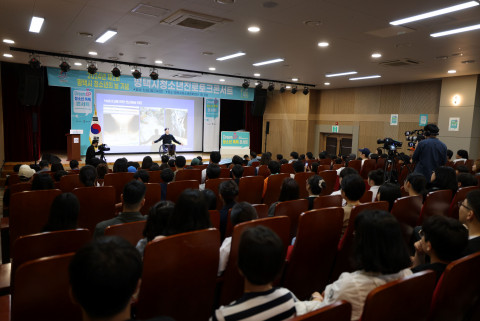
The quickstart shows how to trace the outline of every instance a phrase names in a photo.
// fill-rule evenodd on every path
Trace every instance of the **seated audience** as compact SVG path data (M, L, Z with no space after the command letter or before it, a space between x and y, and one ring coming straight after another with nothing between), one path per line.
M60 182L61 178L62 177L68 175L68 172L64 170L59 170L55 172L54 173L54 181L56 182Z
M137 243L136 247L139 252L143 256L145 247L149 242L153 240L158 236L165 236L168 224L174 209L174 203L169 201L160 201L150 208L145 227L143 231L143 238Z
M247 164L247 166L252 166L252 164L253 162L257 162L258 161L257 157L257 153L253 151L250 151L250 159Z
M315 159L312 152L307 152L306 155L306 159L311 161Z
M234 181L239 185L240 178L243 176L244 169L242 165L237 164L233 166L231 170L231 176Z
M41 160L39 163L40 169L38 172L38 173L42 172L46 172L50 171L50 164L49 162L45 160Z
M299 160L299 154L297 152L293 151L290 154L290 158L289 163L292 163Z
M458 189L458 185L456 177L455 171L452 167L444 166L440 166L432 173L431 178L431 182L427 185L429 189L427 190L430 192L440 190L446 190L450 189L452 191L452 195L454 195Z
M365 184L362 177L357 174L353 174L347 176L342 179L341 184L341 194L342 198L346 201L346 205L344 207L343 205L344 215L343 221L342 236L345 231L348 225L350 217L351 211L353 207L360 204L360 200L363 195L365 191Z
M478 181L476 177L473 175L469 173L461 173L457 175L458 188L468 187L472 186L476 186L478 185Z
M214 151L210 153L210 160L209 165L216 165L218 166L221 160L221 156L220 152L216 151ZM202 171L202 177L201 184L204 184L207 177L207 171L208 170L204 169Z
M128 172L128 161L127 159L123 157L124 158L120 158L115 161L113 167L113 171L114 173L121 172Z
M215 179L220 177L221 173L221 169L219 165L217 164L209 164L206 169L204 169L206 174L205 176L205 180L210 179ZM199 190L204 190L205 188L205 182L203 182L203 183L199 185Z
M480 159L476 159L478 160L475 160L473 165L472 166L472 171L476 176L479 175L480 175Z
M247 202L241 202L234 205L231 211L231 221L233 227L241 223L257 219L258 217L256 210ZM220 276L226 268L228 261L230 253L231 247L231 241L232 237L226 237L223 242L220 248L219 264L218 275Z
M78 226L78 217L80 209L80 204L78 198L74 194L70 193L64 193L57 196L53 201L51 206L48 220L45 226L43 227L42 232L47 232L65 230L76 229Z
M70 168L72 171L76 171L79 170L79 164L77 160L71 160L69 163Z
M281 154L277 154L276 156L276 160L279 162L283 159L283 155Z
M160 165L156 163L153 163L149 170L152 171L157 171L161 170L160 167Z
M266 227L262 226L258 226L246 230L241 237L238 252L238 267L245 280L244 291L244 295L236 301L227 306L222 306L213 313L211 320L285 320L294 317L296 313L295 306L295 296L288 290L284 288L273 287L273 282L279 275L283 268L285 256L283 243L280 239L273 231Z
M150 175L149 175L148 171L143 169L139 169L139 170L135 172L133 178L137 180L141 181L145 184L149 182Z
M109 170L108 166L106 163L102 162L98 164L96 168L97 174L97 179L96 186L101 186L105 185L103 183L105 175L108 174Z
M194 166L200 165L200 160L196 157L191 160L191 164L189 165Z
M130 167L131 166L135 168L135 172L136 171L140 168L140 164L138 162L128 161L127 163L127 167Z
M104 231L108 226L138 221L143 221L147 218L141 214L140 210L145 203L145 195L146 189L145 185L141 182L136 180L132 180L125 185L121 197L123 207L122 211L119 215L114 218L107 220L101 222L96 225L94 233L94 239L104 235Z
M272 161L271 157L269 153L263 153L261 157L259 162L259 166L256 167L256 172L258 175L258 170L260 166L265 165L269 166L268 165L270 161Z
M169 164L168 166L169 159L168 155L162 155L161 157L161 161L160 170L162 170L166 168L170 168Z
M296 172L297 173L304 172L305 170L305 166L303 162L301 161L296 161L292 163L292 166L295 173L290 175L291 178L294 178Z
M228 217L228 213L231 208L236 204L235 200L237 196L239 191L238 186L233 180L229 180L221 183L218 188L219 195L220 199L223 203L223 205L220 211L220 232L222 240L224 239L227 226Z
M344 178L350 175L358 175L358 172L353 168L349 167L345 167L341 169L338 175L339 181L340 189L331 193L330 195L341 195L341 184ZM346 203L342 203L342 206L345 206Z
M97 177L97 172L99 167L103 165L104 164L99 164L96 169L94 166L90 165L86 165L81 168L79 172L79 179L82 184L87 187L95 186L95 184Z
M202 192L207 203L207 206L208 210L216 210L217 206L217 197L215 193L210 189L203 189Z
M160 183L161 187L161 200L166 200L167 191L168 185L169 182L173 181L174 177L174 171L169 168L164 168L160 174L161 180L162 178L162 183Z
M184 170L186 164L186 160L184 156L177 156L175 160L175 167L176 169L174 173L176 177L176 173L182 170Z
M64 171L64 168L62 164L58 162L56 162L51 164L51 172L55 172L54 173L60 170Z
M463 252L467 246L468 242L468 230L457 220L452 218L439 215L434 215L425 220L419 233L421 239L415 243L415 256L413 260L412 272L418 272L428 270L432 270L436 272L437 282L448 264L453 261L461 257ZM430 259L430 263L426 263L425 258L427 254Z
M133 166L128 166L127 171L127 172L132 173L136 173L137 171L137 169Z
M81 306L83 321L103 320L104 321L131 320L131 302L136 299L140 288L142 269L142 259L135 247L121 237L107 237L93 241L82 248L74 256L69 267L69 274L71 294L74 301ZM156 317L150 321L174 321L169 317Z
M453 162L456 163L460 161L465 162L467 159L468 161L468 151L461 149L457 151L456 158Z
M318 162L314 162L310 164L309 171L313 173L317 173L318 171L319 164Z
M281 164L279 165L288 164L288 160L284 158L282 160L281 159L279 163Z
M458 174L463 173L470 173L470 171L466 165L458 165L457 167L456 165L455 172L458 177Z
M276 207L278 203L286 201L295 200L299 199L299 188L298 184L295 179L291 178L292 177L288 177L283 180L278 201L275 202L271 204L268 210L268 216L272 217L275 213L275 207Z
M306 158L305 154L300 154L298 160L303 161L301 162L305 162Z
M309 196L307 198L309 205L308 209L310 210L313 209L314 204L314 200L321 194L323 189L326 188L326 183L321 176L317 175L312 175L307 179L306 184L306 189L308 193Z
M45 190L54 189L54 183L52 178L49 173L38 173L33 177L32 184L32 191L37 190Z
M243 163L243 158L238 155L234 155L232 158L232 162L230 166L231 169L234 165L240 165L240 167Z
M280 169L281 167L279 163L275 161L272 160L268 162L268 168L270 171L270 175L275 175L280 173ZM266 192L268 184L268 181L269 177L266 177L264 180L264 186L263 191L262 198L265 197Z
M380 187L384 182L384 171L381 169L376 169L378 170L373 170L368 173L368 184L371 188L368 190L372 191L372 200L370 201L374 202L376 199L377 194Z
M365 160L369 159L369 157L371 153L369 149L367 148L361 148L363 149L359 149L360 155L359 153L359 158L360 158L362 162L361 164L363 167Z
M167 165L168 163L169 168L175 168L175 159L169 159Z
M448 162L452 161L453 153L453 151L449 149L447 149L447 160Z
M459 221L464 224L465 224L468 230L468 234L469 238L467 246L463 253L463 256L469 255L480 251L480 190L475 190L468 193L466 199L459 203Z
M141 169L148 170L149 170L153 163L151 156L145 156L142 161Z
M19 178L21 182L26 182L30 181L35 173L35 170L31 168L27 165L21 165L18 172Z
M419 173L414 172L409 174L406 178L404 183L404 187L405 191L410 195L408 196L420 196L424 197L426 194L426 188L427 184L425 176Z
M207 203L203 194L200 190L188 189L181 193L175 205L174 210L169 222L167 229L166 236L210 228L211 227L210 216L207 207Z
M400 187L396 184L392 183L383 183L385 184L381 185L378 191L377 196L377 200L380 201L387 201L389 205L389 210L390 212L396 199L400 198L401 196L401 191Z

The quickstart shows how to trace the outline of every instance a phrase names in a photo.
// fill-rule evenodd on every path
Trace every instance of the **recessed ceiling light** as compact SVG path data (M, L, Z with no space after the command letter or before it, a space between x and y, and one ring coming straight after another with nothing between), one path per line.
M262 75L259 73L254 73L255 78L256 77L260 77Z
M294 82L298 81L298 78L292 78L292 81L296 81Z
M459 28L445 31L436 33L430 34L431 37L439 37L454 34L470 31L480 29L480 24L476 24L478 25L475 25Z
M373 58L378 58L382 57L382 54L380 53L374 53L370 56Z
M327 42L319 42L318 45L320 47L328 47L329 45L329 43Z
M274 59L266 61L255 63L254 62L253 66L260 66L264 65L269 64L280 62L282 62L285 60L281 58L277 58L275 59Z
M90 38L88 37L93 37L93 34L86 32L78 32L79 37L80 36Z
M329 86L331 84L329 82L325 82L324 85Z
M222 61L238 57L243 56L246 54L242 52L238 52L238 53L233 54L217 58L215 59L218 61Z
M145 41L136 41L135 44L139 46L148 46L149 44L149 42Z
M291 89L291 87L292 86L288 85L287 84L286 89Z
M161 64L164 62L160 60L155 60L155 63L157 64Z
M107 31L98 38L97 38L96 42L99 43L104 43L110 39L117 34L117 31L113 30L107 30Z
M30 32L39 33L42 27L44 20L44 18L38 17L33 16L31 22L29 29Z
M382 76L378 75L372 75L368 76L358 77L353 78L349 78L349 80L359 80L370 79L379 78Z
M448 70L449 75L450 74L452 74L456 73L456 70Z
M255 33L260 31L260 28L256 26L252 26L248 28L248 31L252 33Z
M14 56L12 54L4 53L3 56L8 58L12 58Z
M74 65L79 66L81 66L83 64L79 62L75 62Z
M441 9L425 13L410 17L390 22L391 25L398 25L405 24L411 22L425 19L457 11L469 8L480 4L476 1L470 1L468 2L457 5Z
M99 54L98 53L94 51L91 51L87 54L95 56Z
M211 71L215 71L217 69L214 67L209 67L210 72Z
M329 77L335 77L348 75L357 74L357 72L355 71L350 71L348 72L339 73L333 74L327 74L324 76Z
M223 79L219 79L220 82L225 82L225 79L221 78Z
M12 44L16 43L12 40L8 39L3 39L4 44L5 43Z

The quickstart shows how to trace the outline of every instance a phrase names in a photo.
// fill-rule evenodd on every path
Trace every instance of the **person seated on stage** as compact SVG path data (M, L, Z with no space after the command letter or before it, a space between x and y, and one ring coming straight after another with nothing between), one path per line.
M275 175L280 173L280 169L281 167L279 163L275 161L271 160L270 160L268 164L268 168L270 171L270 175ZM269 176L264 179L264 185L262 197L263 198L265 197L266 191L267 189ZM262 156L263 158L263 155Z
M268 215L269 217L273 217L275 213L275 207L276 207L278 203L286 201L295 200L299 199L299 187L297 182L292 178L288 177L283 180L278 201L275 202L271 204L268 210Z
M292 163L296 161L298 161L299 157L299 154L297 152L293 151L290 154L290 159L288 163Z
M61 178L62 177L68 175L68 172L64 170L59 170L54 173L54 181L56 182L60 182Z
M414 172L409 174L405 180L404 184L404 188L407 193L411 196L420 196L425 197L426 193L427 193L426 188L427 183L426 180L425 176L419 173Z
M74 194L70 193L64 193L57 196L53 201L51 206L48 220L45 226L43 227L42 232L46 232L66 230L77 229L78 225L78 219L80 208L80 204L78 198Z
M244 231L241 237L238 250L238 268L241 274L244 278L244 292L243 296L229 305L221 307L215 310L210 320L285 320L294 317L296 314L295 302L297 301L293 293L284 288L278 287L274 287L273 283L277 278L283 269L285 257L284 246L277 234L270 229L264 226L256 226Z
M295 173L290 175L291 178L294 178L296 173L300 173L305 171L305 166L303 162L301 161L296 161L292 163L292 166Z
M466 248L463 253L463 256L469 255L480 251L480 190L477 189L468 193L464 201L460 202L459 209L459 221L465 225L468 229L468 233L469 239L468 244Z
M234 181L239 185L240 179L243 175L244 169L242 165L237 164L233 166L231 170L231 176Z
M125 185L121 198L123 206L123 210L119 215L112 219L106 220L101 222L96 225L94 233L94 239L104 235L104 230L109 226L119 224L132 222L139 221L143 221L147 218L141 214L140 210L145 203L145 198L146 186L141 182L137 180L132 180Z
M173 144L172 146L172 141L180 145L182 145L182 143L176 140L174 136L170 134L169 129L170 128L165 128L165 134L164 134L158 139L152 142L152 144L154 144L160 141L164 141L159 151L161 153L166 153L167 151L171 154L175 152L175 148Z
M375 202L377 194L380 187L384 182L384 171L381 169L376 169L378 170L373 170L368 173L368 184L371 188L368 190L372 191L372 198L371 202Z
M166 199L168 184L169 183L174 180L174 174L173 170L170 169L172 168L166 168L161 172L160 176L163 182L161 184L160 182L161 188L161 200L166 200Z
M124 157L122 158L120 158L115 161L113 167L113 171L114 173L123 172L128 172L128 160Z
M96 186L103 186L104 178L105 176L109 171L108 165L106 163L102 162L103 163L98 164L96 168L97 174L97 179Z
M184 156L177 156L175 160L174 159L176 171L175 169L175 176L178 171L184 170L184 168L186 164L186 160Z
M38 172L38 173L42 172L46 172L50 171L50 164L49 162L45 160L41 160L39 163L40 169Z
M86 154L85 161L86 164L91 165L95 167L100 163L100 159L95 157L97 156L95 155L101 155L104 153L101 151L97 150L99 141L97 139L93 139L95 140L92 140L92 144L88 147Z
M221 155L220 152L216 151L214 151L210 153L210 161L209 165L211 164L218 165L221 159ZM205 182L207 175L206 169L203 169L202 172L202 177L201 182L202 184L205 183Z
M137 171L136 171L133 177L133 178L142 182L145 184L149 182L150 175L149 174L147 170L141 169Z
M468 244L468 230L457 220L452 218L439 215L435 215L426 219L423 224L421 229L418 234L422 238L415 243L415 255L412 261L413 263L412 270L414 273L426 270L432 270L436 272L437 282L448 264L453 261L461 257ZM426 263L425 258L427 254L430 258L430 263Z
M352 174L347 176L342 179L341 184L341 194L342 198L346 201L346 205L343 206L344 214L343 222L342 237L348 225L350 217L351 211L353 207L360 204L360 200L363 195L365 191L365 184L363 179L360 175L356 174Z
M401 190L399 185L392 183L387 182L387 183L382 184L379 189L377 195L377 200L380 201L387 201L389 204L389 210L390 212L392 208L395 201L396 200L401 197Z
M151 156L145 156L142 161L141 169L149 170L153 163Z
M170 166L168 164L169 160L169 156L165 155L162 155L161 157L161 161L160 170L162 170L166 168L170 168Z
M456 158L457 159L453 160L454 164L460 161L464 163L468 160L468 151L461 149L457 151Z
M79 169L79 164L77 160L71 160L69 163L69 164L71 171L78 171Z
M91 165L86 165L80 169L79 174L79 179L82 184L86 187L96 186L95 185L95 184L97 177L97 169Z
M312 175L307 179L306 184L306 189L308 193L309 196L307 198L309 205L308 209L312 211L314 204L314 200L318 197L319 197L322 192L323 189L327 187L326 183L321 176L317 175Z
M476 177L473 175L469 173L461 173L457 175L457 176L458 187L460 188L472 186L476 186L478 185L478 181Z
M52 178L49 173L40 173L35 175L32 181L32 191L37 190L45 190L54 189L54 182Z
M220 229L221 239L224 239L227 226L228 216L228 212L236 203L236 197L239 191L238 186L233 180L229 180L221 183L218 188L219 195L220 199L223 203L223 206L220 211Z
M170 201L160 201L150 208L148 216L143 233L143 238L137 243L136 247L139 252L143 256L145 247L148 243L152 241L158 236L165 236L168 223L173 213L174 207L174 203Z
M202 192L194 189L185 189L180 195L175 205L173 214L168 224L166 236L205 229L211 227L210 216L207 207L208 205Z
M76 252L69 266L69 279L72 299L81 306L82 314L82 321L101 320L105 321L124 320L131 320L131 303L139 294L142 271L142 259L139 253L129 241L117 236L112 236L99 239L89 243ZM168 317L155 317L149 321L174 321Z

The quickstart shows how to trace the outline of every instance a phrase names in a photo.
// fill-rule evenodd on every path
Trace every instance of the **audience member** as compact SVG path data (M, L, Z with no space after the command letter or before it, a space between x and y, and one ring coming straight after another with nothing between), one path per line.
M152 171L157 171L161 170L160 167L160 165L156 163L153 163L149 170Z
M37 190L45 190L54 189L54 183L52 178L49 173L38 173L33 177L32 184L32 191Z
M166 168L164 169L163 169L160 175L161 179L162 179L162 183L160 183L161 187L161 200L166 200L167 191L168 185L169 182L173 181L174 177L174 172L170 168Z
M120 158L115 161L113 167L113 171L114 173L121 172L127 172L128 170L128 162L126 158L124 157L122 158Z
M142 182L145 184L149 182L149 180L150 176L148 171L144 169L137 170L134 174L133 178Z
M214 151L210 153L210 161L209 165L219 165L219 164L221 160L221 156L220 152L216 151ZM204 184L207 177L207 169L203 169L202 172L202 178L201 183Z
M198 190L188 189L181 193L175 205L174 210L169 222L167 230L167 236L198 230L206 229L211 227L210 216L207 207L207 203L202 192Z
M70 193L64 193L57 196L53 201L51 206L48 220L45 226L43 227L42 232L46 232L66 230L75 229L78 227L78 217L80 209L80 204L78 198L74 194Z
M175 169L175 159L171 158L173 159L169 159L167 165L168 163L169 168L173 169L174 167Z
M475 160L473 165L472 166L472 172L475 173L476 176L480 174L480 159L476 159L478 160Z
M68 174L69 173L64 170L59 170L55 172L54 173L54 181L56 182L60 182L61 178L62 177L68 175Z
M39 163L40 169L38 172L38 173L42 172L46 172L50 171L50 164L49 162L45 160L41 160Z
M220 199L223 203L223 205L220 211L220 232L222 240L224 239L227 226L228 216L229 211L236 203L235 199L238 194L239 190L238 191L238 186L233 180L229 180L221 183L218 188L219 195Z
M468 230L468 235L469 237L468 244L462 255L463 256L469 255L480 251L480 190L475 190L468 193L465 200L459 203L459 221L464 224L465 224Z
M380 186L380 187L377 194L377 200L380 201L387 201L389 205L389 210L390 212L396 199L400 198L401 196L401 191L400 187L396 184L387 182Z
M298 184L295 179L291 178L292 177L288 177L283 180L278 201L271 204L268 211L268 216L274 216L275 211L275 207L276 207L278 203L286 201L295 200L299 199L299 188Z
M81 168L79 172L79 179L82 184L87 187L95 186L95 184L97 177L97 171L102 165L103 164L99 164L96 169L94 166L90 165L86 165Z
M152 158L149 156L145 156L142 161L142 164L141 169L148 170L150 170L151 165L152 167L153 162Z
M19 178L21 182L26 182L30 181L35 173L35 170L34 170L27 165L21 165L18 172Z
M305 172L305 166L303 162L301 161L296 161L292 163L292 166L295 173ZM290 174L291 177L294 178L295 174Z
M99 163L96 168L97 174L97 181L96 186L102 186L104 185L103 182L105 175L108 174L109 170L108 166L106 163L102 162L103 163Z
M247 166L250 159L248 154L245 154L243 158L242 166L243 164L243 166Z
M453 162L456 163L460 161L465 162L468 160L468 151L461 149L457 151L456 158Z
M58 162L54 163L53 164L52 162L50 171L55 173L56 172L60 170L64 171L64 168L62 164Z
M232 167L231 172L232 179L239 185L240 179L243 175L244 169L242 165L237 164Z
M272 160L270 155L267 153L263 153L260 159L259 163L260 167L262 165L267 165L268 167L269 162ZM257 168L257 173L258 171L258 166Z
M452 161L453 153L453 151L449 149L447 149L447 161Z
M168 155L162 155L161 157L161 161L160 170L162 170L166 168L170 168L169 163L168 165L169 159Z
M344 178L350 175L358 175L358 173L354 168L348 167L344 167L339 173L339 179L340 189L331 193L330 195L341 195L341 184ZM342 205L343 206L345 206L346 203Z
M177 156L175 160L175 165L176 171L174 173L176 177L176 173L182 170L184 170L184 168L186 164L186 160L184 156Z
M131 166L135 168L135 172L136 171L140 168L140 166L139 162L128 161L127 163L127 167L130 167Z
M192 159L191 162L191 166L195 166L200 165L200 160L196 157Z
M217 164L212 164L209 164L206 169L204 169L206 174L205 177L207 179L215 179L220 177L221 173L221 169L219 165ZM201 191L205 189L205 183L204 181L201 185L200 183L199 190L201 190Z
M306 155L306 159L311 161L315 159L312 152L307 152Z
M377 194L380 187L384 182L384 171L381 169L376 169L378 170L373 170L368 173L368 184L371 188L369 189L372 193L372 200L370 201L374 202L376 199Z
M69 164L71 170L74 171L79 170L79 164L77 160L74 159L70 161Z
M308 209L310 210L313 209L314 204L314 200L321 194L323 189L326 188L326 183L321 176L317 175L312 175L307 179L306 184L306 189L308 193L309 196L307 198L309 205Z
M232 162L230 166L230 168L234 166L235 165L240 165L240 167L243 163L243 158L238 155L234 155L232 158Z
M253 162L257 162L258 161L257 157L257 153L253 151L250 151L250 159L247 164L247 166L252 166L252 164Z
M469 168L465 165L459 165L455 167L455 172L458 177L459 172L460 173L470 173L470 172Z
M215 193L210 189L205 189L203 190L202 191L203 195L207 203L207 206L208 210L216 210L217 208L217 197Z
M472 186L476 186L478 185L478 181L476 177L473 175L469 173L461 173L457 175L458 188L460 188Z
M341 194L342 198L346 200L346 204L344 207L343 205L344 215L343 221L342 236L345 231L348 225L351 211L353 207L360 204L360 199L363 195L365 191L365 184L362 177L357 174L352 174L344 177L341 182Z
M133 166L128 166L127 171L127 172L132 173L136 173L137 171L137 169Z
M280 173L280 169L281 167L279 163L275 161L271 160L268 164L268 168L270 171L270 175L275 175ZM268 184L268 181L269 177L266 177L264 180L264 185L262 197L265 197L266 192Z
M359 149L360 154L359 156L362 161L361 165L363 166L363 165L365 161L365 160L369 159L369 156L371 152L370 151L368 148L361 148L363 149Z
M455 171L452 167L444 166L440 166L432 173L431 177L431 181L428 185L429 189L429 192L439 190L446 190L451 189L453 196L458 189L458 185L456 177Z
M420 173L419 173L414 172L409 174L405 180L404 184L404 188L407 193L411 196L420 196L424 197L426 194L426 188L427 184L425 176Z
M276 156L276 160L279 162L283 159L283 155L281 154L277 154Z
M140 210L145 203L145 195L146 189L145 185L141 182L136 180L132 180L125 185L123 191L121 198L123 205L122 211L119 215L112 219L106 220L101 222L96 225L94 233L94 239L104 235L104 231L108 226L138 221L143 221L147 218L141 214Z
M168 223L173 213L174 207L174 203L169 201L160 201L150 208L149 212L143 232L143 238L137 243L136 247L139 252L143 256L145 247L149 242L154 240L158 236L165 236L166 234Z
M290 154L290 158L289 163L294 163L292 162L298 161L299 157L299 154L297 152L293 151Z
M327 159L328 157L328 153L325 151L323 151L319 153L319 159Z

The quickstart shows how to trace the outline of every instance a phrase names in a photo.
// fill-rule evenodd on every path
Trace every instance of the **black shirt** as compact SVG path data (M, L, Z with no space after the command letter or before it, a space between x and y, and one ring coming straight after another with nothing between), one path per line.
M95 147L92 145L90 145L87 150L86 155L85 162L90 165L91 164L91 160L95 158L95 155L99 155L103 152L99 151L95 152Z
M172 142L172 141L178 144L182 144L180 142L176 140L174 136L170 134L164 134L157 140L153 142L156 143L162 140L163 140L163 144L171 144Z
M436 281L438 284L438 281L443 273L447 265L448 264L440 263L430 263L426 264L423 264L415 267L411 269L413 273L419 272L427 270L433 270L436 274Z

